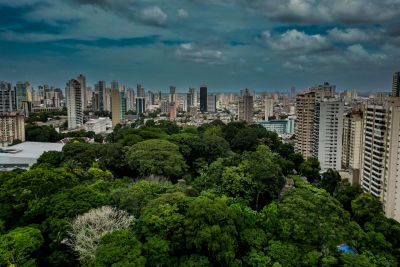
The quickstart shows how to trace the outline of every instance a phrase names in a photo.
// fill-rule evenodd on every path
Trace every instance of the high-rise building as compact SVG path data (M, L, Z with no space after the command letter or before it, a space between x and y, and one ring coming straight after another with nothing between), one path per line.
M152 91L148 91L147 93L148 103L150 105L155 105L155 95Z
M142 85L138 84L137 87L137 97L145 97L145 89Z
M127 111L134 110L135 108L135 93L134 89L130 88L128 88L126 92Z
M174 86L170 86L170 89L169 100L171 103L175 102L175 103L177 102L177 98L176 87Z
M170 110L170 104L169 100L162 100L160 105L161 113L169 114Z
M22 109L22 102L27 101L29 97L31 100L31 90L29 82L17 82L16 87L15 85L16 104L17 110Z
M295 151L302 154L304 158L312 157L312 148L314 141L314 121L315 117L316 105L325 98L329 98L334 96L335 86L326 82L322 85L318 85L311 88L305 93L297 94L296 101L296 115L297 117L295 123Z
M400 222L400 153L399 155L400 138L399 134L400 130L400 97L388 98L383 104L374 103L367 104L364 109L364 126L361 179L360 184L363 190L370 193L380 199L383 205L386 216L394 219Z
M95 111L105 111L106 109L105 105L106 91L106 82L104 81L98 81L98 82L95 86L95 91L98 95L97 100L98 98L98 110Z
M342 145L343 125L344 102L333 98L329 98L316 103L313 131L312 152L312 156L320 161L321 170L326 171L329 169L340 170L341 168Z
M242 120L248 122L246 123L250 123L253 121L253 117L254 101L253 96L250 92L249 89L245 89L245 90L239 100L239 120Z
M274 100L271 98L266 98L265 101L265 121L268 121L269 117L275 116L274 115Z
M82 97L82 101L83 111L87 110L86 89L86 77L84 75L80 74L77 78L76 80L77 80L81 83Z
M171 119L175 119L177 116L177 103L175 102L170 102L169 118Z
M114 79L111 83L111 90L119 90L119 82L115 80Z
M146 107L146 98L144 97L136 97L136 111L138 114L143 113L145 113Z
M207 96L207 111L210 113L215 113L217 110L216 106L217 100L216 96L215 94L211 94Z
M361 159L362 147L363 123L363 112L359 109L354 109L344 116L343 125L342 159L341 162L342 169L349 173L350 181L348 181L352 184L359 184L360 176Z
M392 91L392 96L396 97L400 97L400 72L396 72L393 74Z
M208 90L207 86L204 85L200 87L200 112L206 112L208 111L207 106L207 100Z
M112 126L114 127L118 124L124 123L125 119L126 109L126 103L125 92L121 90L117 89L112 89L111 92L112 120Z
M19 140L23 142L25 141L25 119L23 115L20 115L14 112L10 113L6 114L8 115L1 115L0 113L0 147L8 146L9 145L13 143L14 141Z
M0 81L0 115L5 114L16 111L17 109L15 98L15 91L11 84L3 81Z
M189 93L191 97L190 104L191 105L187 107L193 106L197 107L198 106L198 102L197 91L195 88L189 88Z
M68 125L68 129L72 129L83 126L84 103L84 96L85 92L82 86L83 82L73 79L68 81L66 89L67 103Z

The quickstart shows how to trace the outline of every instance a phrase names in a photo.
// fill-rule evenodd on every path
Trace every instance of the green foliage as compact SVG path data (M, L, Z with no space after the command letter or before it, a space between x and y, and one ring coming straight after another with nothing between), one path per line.
M26 141L41 142L56 142L61 139L61 137L53 127L44 125L45 126L41 126L28 124L25 128L25 135Z
M380 202L370 194L362 194L360 187L341 182L337 172L329 171L320 176L319 161L311 158L304 161L301 155L295 153L292 145L282 143L277 134L267 131L262 126L236 122L225 124L218 120L199 127L181 128L173 122L148 120L145 125L142 119L128 127L118 125L105 139L107 143L103 143L93 133L77 132L77 136L91 135L99 142L92 144L76 141L65 145L62 152L47 152L42 155L35 166L27 171L20 170L0 172L0 265L25 266L258 266L397 266L400 259L400 224L384 216ZM103 206L115 207L136 218L135 223L97 239L97 249L92 246L90 260L83 260L69 246L71 224L78 216ZM338 252L337 246L341 244L345 244L356 250L355 254ZM294 180L294 187L282 187L290 179ZM35 127L36 135L41 135L42 128Z
M299 167L299 170L300 174L306 177L310 183L312 183L320 178L319 172L320 170L320 164L318 160L318 159L313 158L309 158L303 162Z
M32 263L34 264L35 260L30 258L33 253L38 250L44 241L42 236L40 230L29 226L25 227L16 228L1 236L0 237L0 265L28 265Z
M185 172L187 167L183 157L179 150L178 146L168 141L162 140L148 140L136 144L128 149L126 155L126 161L132 170L136 172L143 177L152 175L156 176L167 177L172 180L176 180L177 178L182 177Z
M129 266L136 267L145 266L146 261L145 257L141 255L142 251L142 245L137 239L135 235L131 232L127 230L119 230L106 235L102 239L100 244L97 250L95 259L94 266L109 266L122 267Z

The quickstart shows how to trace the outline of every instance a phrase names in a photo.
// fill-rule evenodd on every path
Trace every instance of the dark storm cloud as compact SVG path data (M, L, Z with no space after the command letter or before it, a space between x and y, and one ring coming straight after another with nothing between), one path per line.
M0 67L0 72L11 80L48 81L60 86L79 72L87 73L88 79L120 79L128 85L143 83L149 87L164 88L166 84L174 83L185 86L206 82L216 88L227 89L246 87L257 89L284 89L293 86L304 87L326 80L337 84L339 88L355 88L367 90L382 90L389 87L391 73L399 69L400 21L400 0L176 0L0 0L0 21L5 21L0 26L0 47L5 50Z

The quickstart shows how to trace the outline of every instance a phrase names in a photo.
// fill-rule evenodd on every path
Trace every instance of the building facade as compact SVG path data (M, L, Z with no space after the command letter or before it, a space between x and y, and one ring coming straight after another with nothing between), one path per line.
M342 153L342 157L341 164L342 170L347 171L350 178L349 182L352 184L359 184L360 177L361 157L362 153L363 119L363 112L359 109L355 109L350 112L344 116L343 123L343 132Z
M25 141L25 119L23 115L19 115L16 113L10 113L6 115L0 115L0 146L2 147L6 146L11 145L14 141L19 140L23 142Z
M239 100L238 110L238 114L239 120L245 121L250 124L253 120L254 101L253 96L250 92L249 89L245 89L245 90Z
M339 170L341 169L342 146L343 130L343 123L344 103L343 101L331 98L316 103L313 131L312 152L312 156L320 161L321 171L327 171L328 169Z
M68 129L72 129L83 126L84 104L84 92L82 87L82 83L77 80L73 79L68 81L66 89L67 103L68 125Z
M208 111L207 102L208 88L205 86L201 86L200 89L200 112L206 112Z

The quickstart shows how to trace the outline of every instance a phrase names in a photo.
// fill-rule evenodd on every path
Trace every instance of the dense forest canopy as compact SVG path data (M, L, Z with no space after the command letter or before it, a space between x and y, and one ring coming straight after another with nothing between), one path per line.
M227 124L217 121L198 127L181 128L172 122L164 121L157 123L151 122L140 128L118 127L106 138L107 144L74 141L65 145L62 152L46 152L39 159L36 165L27 171L18 170L0 173L0 265L11 266L259 266L397 266L400 259L400 225L392 220L385 218L378 200L341 180L337 172L331 170L321 175L318 161L310 158L305 160L288 144L283 144L275 133L269 132L260 126L236 122ZM352 249L348 252L342 252L337 248L342 245Z

